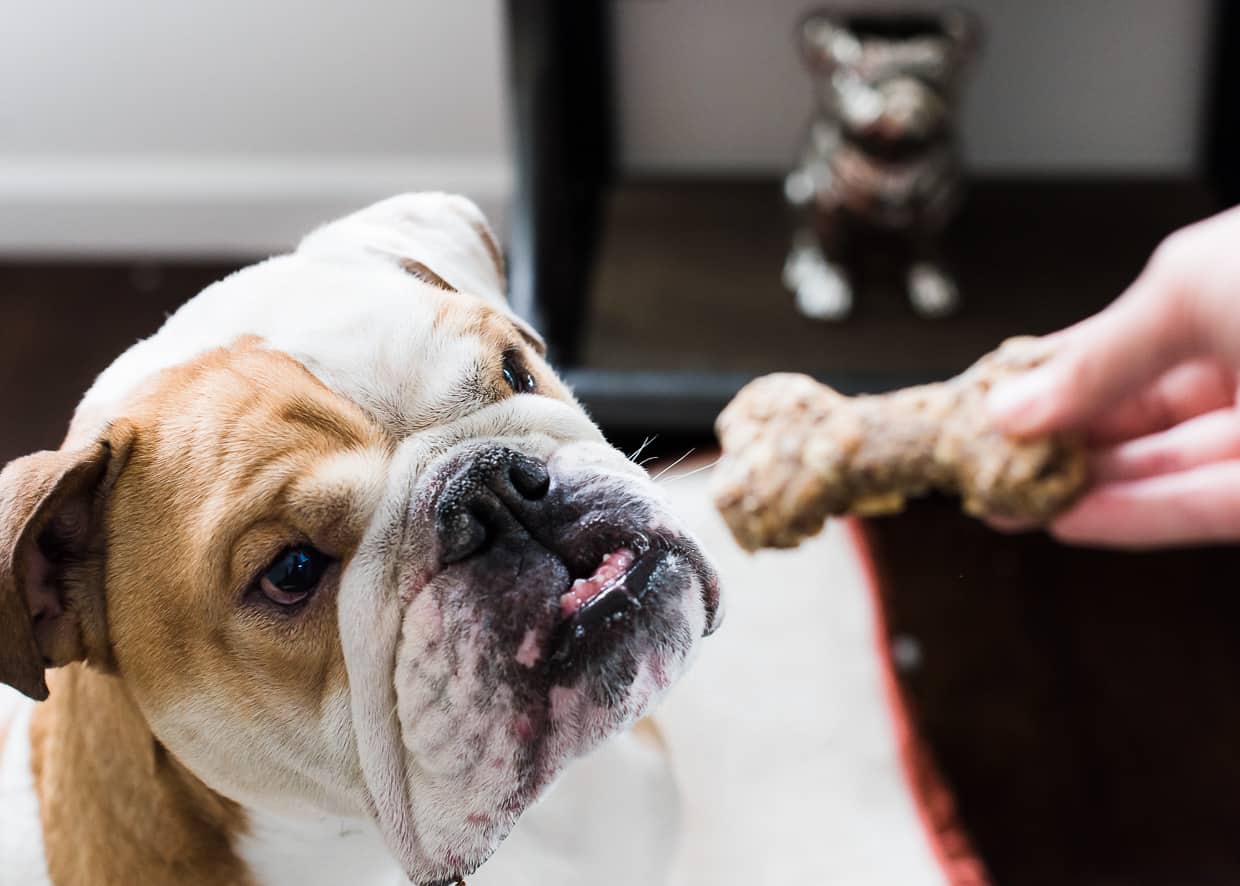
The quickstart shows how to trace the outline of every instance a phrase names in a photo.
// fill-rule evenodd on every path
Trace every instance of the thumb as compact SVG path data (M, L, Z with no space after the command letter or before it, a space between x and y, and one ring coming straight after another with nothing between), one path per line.
M1055 352L1044 365L999 383L988 398L988 405L1000 429L1014 436L1023 437L1084 428L1091 420L1129 394L1134 393L1189 355L1191 340L1189 319L1172 292L1161 289L1145 274L1128 292L1105 310L1055 336Z

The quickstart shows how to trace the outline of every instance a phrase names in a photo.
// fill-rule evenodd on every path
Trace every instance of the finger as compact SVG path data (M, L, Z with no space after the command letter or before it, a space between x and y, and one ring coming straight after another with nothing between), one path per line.
M1144 436L1164 430L1196 416L1234 405L1236 401L1236 373L1219 362L1211 360L1193 360L1171 369L1136 396L1125 400L1111 410L1100 415L1088 429L1089 441L1095 445L1103 445Z
M1240 458L1240 413L1234 407L1214 411L1188 420L1164 431L1124 442L1092 454L1090 466L1090 476L1096 484L1108 484L1179 472L1207 464Z
M1240 461L1228 461L1203 466L1183 472L1127 482L1108 484L1096 487L1064 515L1053 522L1050 528L1055 537L1072 543L1125 548L1149 548L1240 539Z
M1144 274L1125 295L1103 311L1066 331L1057 342L1058 350L1045 365L999 384L990 396L988 404L1002 429L1016 436L1031 436L1086 426L1090 420L1187 357L1193 344L1192 330L1178 299L1161 292L1161 279Z

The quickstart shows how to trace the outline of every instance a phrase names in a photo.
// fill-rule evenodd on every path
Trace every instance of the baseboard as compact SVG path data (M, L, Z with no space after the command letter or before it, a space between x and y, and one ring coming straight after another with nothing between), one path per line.
M475 199L501 233L505 230L513 176L506 158L469 158L366 156L108 157L33 157L0 155L0 256L253 257L286 251L314 226L372 202L403 191L440 190L461 193Z

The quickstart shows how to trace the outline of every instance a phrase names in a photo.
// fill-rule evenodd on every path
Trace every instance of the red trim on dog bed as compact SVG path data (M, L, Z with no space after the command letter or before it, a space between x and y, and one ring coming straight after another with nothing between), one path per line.
M883 584L880 568L873 558L863 524L858 519L845 519L848 537L860 560L873 605L876 647L879 653L885 697L895 730L903 773L909 790L915 801L920 821L949 886L990 886L990 878L957 817L953 795L940 774L929 749L921 739L912 721L907 701L896 675L885 615Z

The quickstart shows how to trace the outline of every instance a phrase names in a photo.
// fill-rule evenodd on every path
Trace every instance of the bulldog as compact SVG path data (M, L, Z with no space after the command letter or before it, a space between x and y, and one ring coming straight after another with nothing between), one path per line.
M261 262L207 288L102 373L78 407L61 448L15 460L0 473L0 679L33 699L9 712L0 776L0 882L6 884L412 884L637 883L657 878L674 822L674 796L648 730L630 730L680 674L719 619L719 585L708 561L644 472L611 446L547 365L540 337L506 306L502 257L479 210L461 197L421 193L390 199L310 233L293 253ZM528 808L531 814L491 862L482 867ZM561 776L563 766L600 748Z

